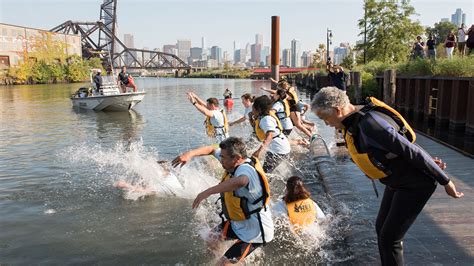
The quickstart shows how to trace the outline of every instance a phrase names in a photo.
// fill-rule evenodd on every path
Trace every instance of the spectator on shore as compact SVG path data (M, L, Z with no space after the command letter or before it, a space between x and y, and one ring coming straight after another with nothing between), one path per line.
M416 39L417 39L413 46L413 57L414 59L419 58L423 59L425 55L424 52L425 47L425 43L422 40L421 36L417 36Z
M458 48L459 54L462 58L465 54L466 44L466 35L465 26L463 22L460 27L458 29L457 39L458 41Z
M467 34L468 37L466 41L466 46L469 48L468 55L473 54L474 54L474 24L473 24L468 31Z
M429 59L431 59L435 60L436 58L436 41L433 35L431 34L430 33L428 40L426 44L427 48L427 54Z
M455 46L456 46L456 37L453 32L452 30L448 35L445 41L445 45L447 57L449 59L451 59L453 55L453 51Z
M337 65L333 65L329 58L327 65L326 64L326 69L328 73L328 76L331 80L334 86L338 88L343 91L346 91L346 75L342 66Z

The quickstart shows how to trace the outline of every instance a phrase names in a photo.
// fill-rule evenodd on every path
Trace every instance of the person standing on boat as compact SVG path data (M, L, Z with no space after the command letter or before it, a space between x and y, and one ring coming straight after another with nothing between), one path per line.
M103 83L102 77L101 74L101 69L97 69L96 75L94 76L93 80L95 84L96 88L96 92L100 92L98 91L100 90Z
M350 102L346 92L334 87L324 87L314 97L311 107L313 112L328 125L343 130L344 137L349 154L356 165L372 180L379 179L381 183L385 185L385 189L375 226L378 239L379 254L383 265L404 265L403 250L403 240L404 236L436 189L436 183L442 185L448 195L454 198L459 198L463 196L463 192L458 192L453 182L444 171L447 165L437 158L433 158L425 151L415 143L416 136L411 127L399 113L381 101L370 96L368 105L362 106L354 106Z
M137 88L131 75L127 73L126 68L127 67L123 66L121 71L118 76L118 83L121 88L123 93L125 93L127 92L126 88L128 87L133 88L133 92L137 92Z
M209 137L215 137L217 143L221 142L225 139L229 137L229 126L225 111L219 108L219 103L218 99L214 98L208 98L205 102L199 98L196 94L192 92L188 92L187 96L189 100L200 112L206 116L205 125L207 133Z

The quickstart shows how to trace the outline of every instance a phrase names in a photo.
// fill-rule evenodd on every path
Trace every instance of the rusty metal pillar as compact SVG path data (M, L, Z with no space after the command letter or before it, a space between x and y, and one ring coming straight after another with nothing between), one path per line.
M449 126L450 130L456 131L460 131L460 132L464 131L466 124L468 98L469 86L469 81L465 80L453 80L452 91L451 106L449 122Z
M470 136L474 136L474 80L469 80L468 93L467 113L466 122L466 131L465 129L466 134Z
M438 93L436 111L436 127L440 128L449 127L449 119L451 106L452 88L452 80L438 80Z
M271 17L272 21L272 26L271 47L271 64L272 78L278 81L280 76L279 74L280 52L280 20L279 16L273 16Z

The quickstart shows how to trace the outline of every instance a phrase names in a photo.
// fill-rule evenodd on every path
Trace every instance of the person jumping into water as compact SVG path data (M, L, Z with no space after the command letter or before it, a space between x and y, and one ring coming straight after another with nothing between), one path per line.
M208 98L206 102L200 99L196 94L192 92L188 92L187 96L189 100L196 108L199 111L206 116L205 124L206 132L209 137L214 137L218 144L229 136L229 126L225 112L219 108L219 101L215 98Z
M268 205L270 190L266 176L257 158L247 156L246 147L242 139L234 137L230 137L220 143L218 149L215 145L203 147L183 153L172 161L173 166L182 166L191 160L194 156L213 155L219 159L225 171L220 183L198 194L192 205L193 209L197 208L203 200L214 194L221 194L222 212L221 217L224 221L214 229L208 244L214 250L221 241L228 240L236 241L220 259L218 265L224 265L241 261L252 252L272 240L274 233L274 228L270 209Z

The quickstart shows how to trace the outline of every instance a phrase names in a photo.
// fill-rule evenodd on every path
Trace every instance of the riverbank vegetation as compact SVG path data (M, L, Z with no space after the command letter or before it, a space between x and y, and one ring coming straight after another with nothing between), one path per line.
M8 80L11 84L39 84L65 82L78 82L88 80L91 68L102 68L101 60L97 58L86 60L77 55L67 56L66 51L66 44L61 41L55 40L50 33L45 33L35 39L27 50L26 46L20 56L21 60L19 64L0 74L0 79Z
M219 78L240 79L246 79L250 78L253 72L251 69L240 69L225 68L221 69L210 69L200 72L195 72L191 73L186 77L193 78Z

